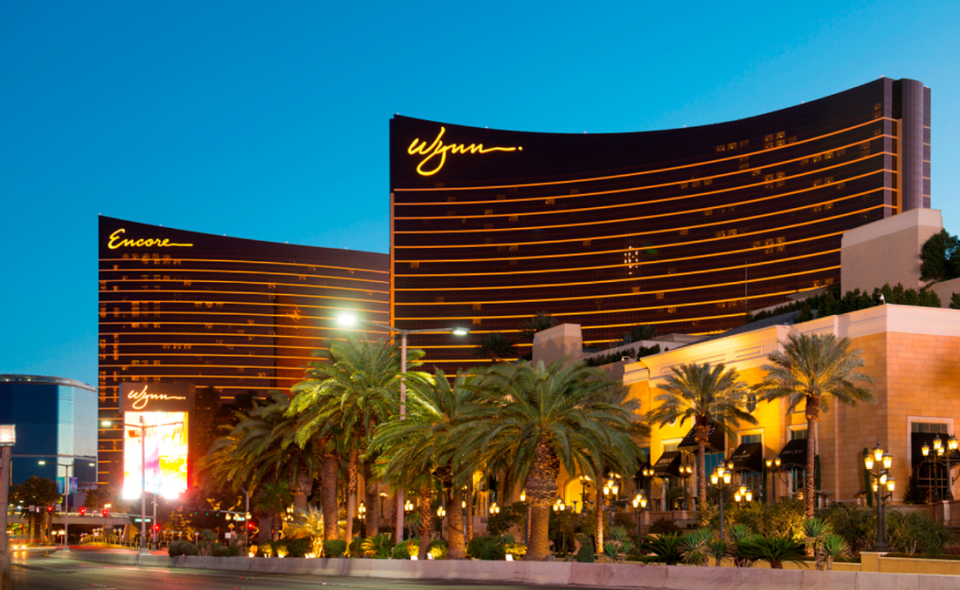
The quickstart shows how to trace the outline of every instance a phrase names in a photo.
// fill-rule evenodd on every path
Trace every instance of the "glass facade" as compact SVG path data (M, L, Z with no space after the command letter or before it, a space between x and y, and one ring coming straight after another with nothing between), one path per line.
M838 94L787 109L737 121L693 128L622 134L547 134L478 129L396 116L391 121L392 316L396 326L409 329L467 325L473 330L470 343L432 334L411 338L412 344L427 349L426 363L450 370L483 362L473 352L481 337L494 331L516 336L521 323L541 311L582 327L585 347L604 347L619 340L632 325L652 325L661 333L709 334L740 326L749 311L787 302L790 295L835 284L840 278L840 244L843 231L916 207L929 207L929 183L902 183L901 174L929 176L929 89L912 80L881 79ZM529 351L529 343L520 342L520 355Z
M314 350L327 350L332 338L344 338L347 332L337 326L337 316L348 311L371 321L389 321L389 257L384 254L263 242L170 229L100 216L99 221L99 437L100 481L119 484L122 474L122 438L119 393L120 383L190 383L197 388L216 387L224 401L249 390L262 397L270 390L286 391L301 378ZM373 339L387 336L386 330L353 329Z
M97 390L89 385L65 378L27 375L0 375L0 424L16 424L17 441L13 449L12 483L21 483L33 476L55 479L66 475L67 469L56 464L74 464L69 476L78 478L80 487L96 483L96 464L97 448ZM45 460L47 465L39 465L39 460Z

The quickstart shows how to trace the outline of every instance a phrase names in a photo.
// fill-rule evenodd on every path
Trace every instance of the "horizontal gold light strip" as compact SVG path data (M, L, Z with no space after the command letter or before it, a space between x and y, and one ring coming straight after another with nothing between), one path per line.
M171 279L140 278L118 279L105 279L101 278L100 282L111 283L140 282L159 283L181 283L186 282L202 284L226 284L249 285L267 285L288 287L333 290L339 290L360 291L370 293L377 293L388 294L388 291L379 291L374 289L338 287L334 287L322 285L279 283L273 282L245 281L238 281L207 279ZM279 292L276 294L283 294Z
M456 234L471 235L495 232L544 230L574 227L604 225L658 219L668 216L686 215L730 207L739 207L801 194L833 186L840 183L894 171L883 169L879 169L854 178L837 181L832 183L738 202L686 210L668 214L660 214L600 221L533 227L504 228L484 230L477 229L467 230L407 231L403 232L395 231L394 234ZM499 244L451 244L439 246L431 245L395 245L395 248L417 249L422 248L448 248L489 247L493 245L510 245L525 246L533 244L550 243L577 242L586 239L607 239L607 236L593 236L589 238L581 237L577 239L543 241L539 242L509 241ZM777 211L755 216L721 220L695 226L666 228L628 235L644 235L673 232L682 229L694 229L713 226L728 225L752 219L775 216L785 212L805 209L816 205L812 204L790 210ZM847 195L834 200L837 201L874 192L883 188L876 188L853 195Z
M264 334L248 334L212 332L206 333L184 332L154 332L150 329L140 328L134 328L129 331L117 331L99 332L99 337L107 337L115 335L122 336L150 337L159 336L189 336L220 337L257 338L281 338L304 339L319 339L315 337L281 334L270 335ZM390 335L386 332L373 330L365 330L362 332L380 335ZM217 344L208 342L198 343L191 342L190 345L203 346L211 346ZM324 340L346 341L346 338L331 338L327 335ZM112 346L116 343L109 339L105 346ZM125 342L129 345L140 345L136 342ZM277 347L287 347L278 343ZM123 322L116 322L113 324L123 324ZM139 322L144 324L155 322ZM330 328L331 332L338 328ZM125 343L115 342L121 345Z
M465 187L415 188L393 188L393 192L415 192L483 190L557 185L598 181L632 177L714 164L738 159L747 156L771 153L784 149L801 145L886 120L893 121L891 118L884 117L874 119L840 130L777 147L747 152L740 152L734 156L727 157L660 169L607 176L535 183Z
M497 305L521 303L565 301L587 301L591 300L630 297L641 295L651 295L661 291L653 290L636 293L619 293L583 296L514 300L459 301L451 302L395 302L395 307L422 306L439 306L472 305L476 304L485 305ZM730 281L723 283L718 283L670 289L671 293L678 292L708 290L734 285L741 285L757 283L791 277L840 269L839 265L767 277L763 277L746 280ZM812 254L806 256L813 257L821 254ZM664 307L674 307L674 305L668 305ZM661 275L667 277L676 275ZM478 287L477 292L483 289Z
M524 284L520 285L471 287L443 287L443 291L486 291L497 290L546 288L601 284L638 282L642 282L661 278L687 276L708 273L716 273L725 271L742 269L746 267L753 268L773 264L779 264L811 257L838 253L841 249L832 249L811 254L757 262L748 265L742 264L719 268L712 268L693 271L662 275L639 276L598 281L589 281L565 283L538 284L532 285ZM794 242L783 242L783 243L753 248L753 251L776 246L786 246ZM639 266L640 262L613 265L613 267ZM420 288L398 289L394 291L413 291L418 292L424 290ZM674 292L674 289L664 289L663 292ZM401 276L423 276L421 275L397 275ZM650 261L643 264L651 264ZM698 255L697 259L703 257ZM657 261L661 263L666 261Z
M756 168L752 168L721 174L652 185L641 185L618 189L578 193L574 195L567 194L545 195L533 198L477 201L450 202L446 201L435 202L395 203L396 206L446 206L484 204L499 204L519 202L531 202L549 199L558 199L565 200L602 195L637 192L709 179L716 179L741 174L745 174L794 162L842 149L852 149L857 145L875 140L877 136L869 139L813 154ZM594 207L545 211L528 212L500 213L488 215L458 215L401 217L395 216L395 220L487 218L529 215L543 215L576 212L677 201L736 191L769 183L771 181L759 181L752 184L739 185L727 188L638 202L634 201L627 203ZM774 180L794 179L804 176L819 174L868 160L879 155L896 155L886 152L876 152L869 155L825 167L820 167L795 175ZM878 137L892 138L886 135Z
M249 313L241 311L233 312L189 311L178 311L174 310L160 311L146 309L136 312L146 317L151 314L155 318L161 315L166 316L194 315L203 316L233 316L256 317L288 318L295 321L304 320L318 320L337 321L338 318L333 317L300 315L298 319L286 314L273 314ZM125 317L132 318L132 322L149 323L155 323L151 320L141 320L131 315L134 313L131 309L126 311L120 311L120 317ZM294 324L284 324L281 326L295 328L299 326ZM116 317L116 312L108 310L107 314Z
M301 297L313 299L330 299L340 301L349 301L382 304L386 304L387 301L359 299L326 296L312 295L297 293L269 292L223 291L215 290L199 290L145 289L101 289L98 293L137 293L141 294L152 293L174 293L197 294L222 294L245 295L270 296ZM194 300L186 300L181 303L194 303ZM345 309L347 308L331 307L328 309Z
M896 211L896 207L889 205L877 205L869 208L854 211L831 217L823 217L812 221L743 233L739 233L733 236L717 237L655 245L649 247L658 249L713 242L783 231L787 229L812 225L863 213L885 207ZM576 252L557 254L542 254L537 256L490 258L418 260L421 263L480 262L499 262L513 260L538 260L548 258L571 258L581 256L595 256L605 254L620 254L637 250L622 249L588 252ZM641 236L647 233L637 233L612 236L591 237L590 240L603 240ZM520 245L580 242L585 238L574 240L558 240L524 243ZM490 244L455 246L459 248L490 247ZM854 196L874 193L887 189L878 188ZM418 277L423 275L413 274L405 275L395 274L394 276ZM709 256L727 255L735 251L713 254ZM423 247L411 246L403 248L435 248L432 246ZM396 261L396 264L404 264L412 261ZM665 261L650 261L646 264L661 263ZM503 274L517 274L505 270ZM458 276L454 274L448 275L444 274L439 276ZM631 263L625 263L617 266L625 266ZM447 245L448 249L455 248ZM482 274L495 274L490 272Z
M262 264L284 266L294 266L312 268L324 268L341 270L378 273L381 274L389 274L389 271L384 271L373 269L343 267L339 267L326 265L305 263L295 263L267 261L254 261L235 259L198 259L174 257L166 260L160 259L155 259L107 258L100 258L99 262L121 262L142 263L146 260L147 263L152 263L156 266L171 266L173 261L188 262L199 262L257 264ZM380 255L385 257L389 255L382 253L367 253L369 254ZM166 262L169 264L162 264Z

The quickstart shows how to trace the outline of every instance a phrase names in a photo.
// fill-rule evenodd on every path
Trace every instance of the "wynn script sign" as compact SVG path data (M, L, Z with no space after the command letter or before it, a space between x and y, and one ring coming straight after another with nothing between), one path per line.
M417 138L411 143L407 151L411 155L420 155L425 156L417 167L417 172L423 176L430 176L438 173L445 163L447 154L485 154L493 152L507 152L522 151L522 147L485 147L481 144L444 144L442 138L446 130L442 126L437 136L430 144ZM430 169L427 164L432 165Z
M121 383L121 396L122 412L188 412L192 410L191 401L192 385L176 383L170 384L154 383L149 385L136 383Z

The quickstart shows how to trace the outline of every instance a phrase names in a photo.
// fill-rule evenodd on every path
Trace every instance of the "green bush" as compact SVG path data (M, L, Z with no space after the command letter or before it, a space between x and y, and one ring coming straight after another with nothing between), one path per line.
M592 543L586 543L581 546L576 555L576 561L580 563L595 563L595 551Z
M502 507L500 513L493 515L489 515L487 523L487 531L489 535L494 536L500 535L506 533L511 527L525 523L526 519L526 503L518 502L508 507Z
M409 546L405 543L401 543L393 548L392 553L392 559L400 559L409 560L411 556L409 550Z
M168 546L168 554L172 557L183 555L195 556L198 555L199 551L196 545L188 541L175 541Z
M335 558L342 557L346 551L347 547L346 541L338 539L333 540L328 540L324 542L323 547L324 557L331 558Z
M474 537L467 546L467 556L482 560L505 560L505 546L507 542L504 537L509 538L512 544L513 538L509 535L505 536L488 536Z
M946 545L953 541L953 535L938 521L923 513L892 510L886 515L888 538L889 544L899 552L910 554L943 554Z
M660 518L652 523L648 532L652 535L657 535L679 533L681 530L674 520L666 518Z
M364 539L361 537L354 537L352 541L349 546L349 555L352 557L360 557L363 555L362 548L362 544Z
M739 552L747 559L755 561L767 561L772 569L782 569L783 562L800 563L806 554L805 546L790 537L765 537L755 536L742 540L739 545Z
M360 546L364 556L379 559L386 559L391 555L394 544L393 536L386 533L382 533L377 535L365 538Z
M312 537L299 537L297 538L287 540L286 544L289 556L302 558L313 551ZM341 542L345 545L344 541Z
M831 529L845 541L853 555L857 555L862 551L875 545L877 527L875 509L838 503L833 503L829 508L820 512L819 516L829 525Z
M644 536L642 549L647 553L651 553L657 557L659 562L669 565L675 565L683 559L683 537L678 533L654 535Z
M448 541L441 539L434 539L429 542L427 552L435 560L445 559L448 551Z
M224 546L219 543L215 543L211 549L211 555L217 557L234 557L240 555L240 545L228 545Z

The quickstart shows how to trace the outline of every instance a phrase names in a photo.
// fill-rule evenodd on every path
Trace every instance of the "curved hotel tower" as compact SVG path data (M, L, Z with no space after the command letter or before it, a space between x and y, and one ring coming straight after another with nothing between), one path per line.
M99 217L99 453L100 481L119 482L122 447L120 385L155 390L169 384L189 384L196 388L215 386L226 400L249 390L262 397L272 389L285 391L302 378L313 351L328 349L331 337L343 338L343 331L333 332L338 312L351 310L378 322L388 322L388 256L384 254L273 243L212 235ZM387 332L370 331L369 338L383 337Z
M748 119L693 128L621 134L547 134L479 129L396 116L390 121L392 318L396 326L409 329L468 324L476 334L517 332L519 324L542 310L562 322L582 325L585 346L601 347L618 340L631 326L647 324L665 333L707 334L741 325L747 312L787 301L790 295L840 282L840 236L846 230L915 208L930 207L930 90L917 81L883 78L835 95ZM449 370L478 363L473 351L478 341L458 342L442 335L422 335L411 342L427 350L426 363Z

